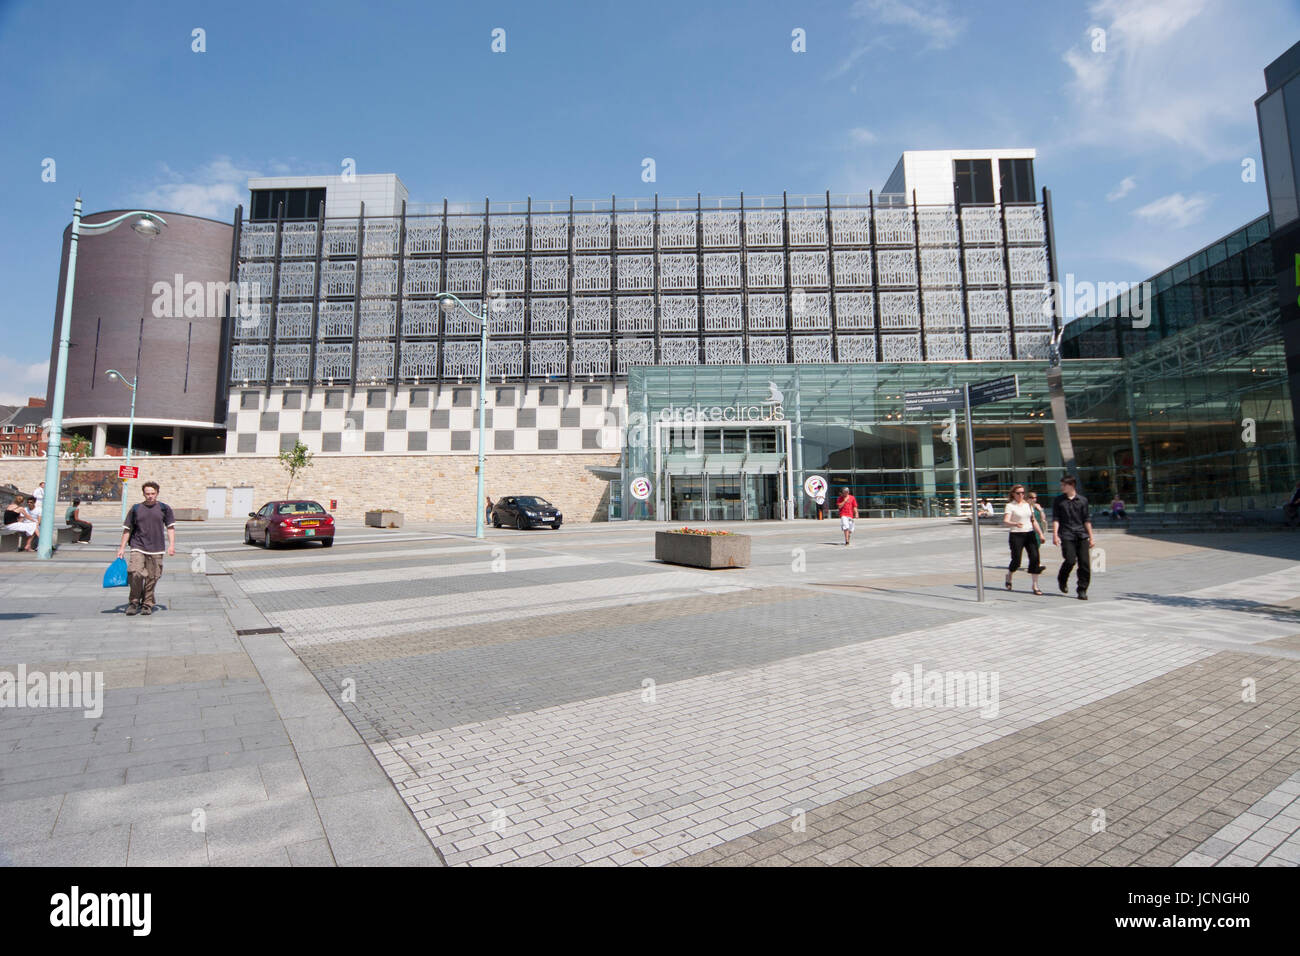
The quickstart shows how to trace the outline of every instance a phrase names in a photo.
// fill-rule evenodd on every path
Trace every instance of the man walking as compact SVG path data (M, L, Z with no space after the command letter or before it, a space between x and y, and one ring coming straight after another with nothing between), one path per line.
M1077 483L1075 477L1067 475L1060 481L1061 493L1055 500L1052 507L1053 544L1061 548L1063 559L1058 575L1058 585L1062 593L1068 593L1069 574L1078 563L1077 596L1079 600L1087 600L1087 592L1090 582L1090 550L1095 544L1087 499L1077 493Z
M840 519L841 526L844 536L845 546L849 546L857 514L857 502L848 487L842 487L836 502Z
M170 506L158 500L159 484L151 479L142 486L144 501L133 506L124 525L121 543L116 556L121 559L129 546L128 570L130 593L127 615L143 614L150 615L155 607L155 586L163 571L163 555L171 556L175 554L175 518Z

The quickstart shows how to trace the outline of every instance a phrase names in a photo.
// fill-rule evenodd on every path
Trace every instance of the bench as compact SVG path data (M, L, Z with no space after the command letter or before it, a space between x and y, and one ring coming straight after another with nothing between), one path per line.
M26 546L27 534L15 530L10 527L4 527L0 532L0 552L12 552Z

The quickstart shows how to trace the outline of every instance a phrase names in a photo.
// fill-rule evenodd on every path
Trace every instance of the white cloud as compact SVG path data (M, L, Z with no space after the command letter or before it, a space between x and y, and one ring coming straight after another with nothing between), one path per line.
M1176 228L1183 228L1200 221L1209 205L1210 197L1201 193L1186 197L1181 193L1174 193L1167 196L1162 197L1135 210L1133 215L1151 224Z
M164 165L161 171L166 181L138 194L136 200L146 208L175 212L227 221L231 219L235 206L247 201L247 179L259 175L258 171L238 168L229 157L222 156L210 161L189 174L180 174Z
M878 137L872 132L864 128L854 128L849 131L851 138L855 144L864 145L876 142Z
M965 28L966 20L955 15L952 5L944 0L857 0L851 11L854 17L872 19L884 24L900 26L913 30L928 38L930 48L941 49L952 46Z
M1131 176L1126 176L1114 190L1107 194L1106 198L1108 202L1113 202L1125 197L1136 188L1136 182L1135 178Z
M45 398L48 379L48 361L29 363L18 361L8 357L0 356L0 397L0 405L16 405L25 406L31 397Z

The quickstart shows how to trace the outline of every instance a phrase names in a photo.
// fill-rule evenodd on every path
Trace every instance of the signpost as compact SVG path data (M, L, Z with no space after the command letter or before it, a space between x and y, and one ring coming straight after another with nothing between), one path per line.
M905 411L947 410L965 407L966 456L969 479L976 576L977 601L984 602L984 589L982 559L971 409L978 406L1018 396L1018 375L1014 375L956 388L941 388L908 392L904 393Z
M120 465L119 468L119 478L123 480L134 479L138 478L139 466Z

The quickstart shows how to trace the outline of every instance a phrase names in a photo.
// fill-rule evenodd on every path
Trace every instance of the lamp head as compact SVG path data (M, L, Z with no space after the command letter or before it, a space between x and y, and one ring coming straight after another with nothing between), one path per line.
M160 226L152 219L143 215L139 220L132 224L132 228L139 234L151 238L157 236L161 231Z

